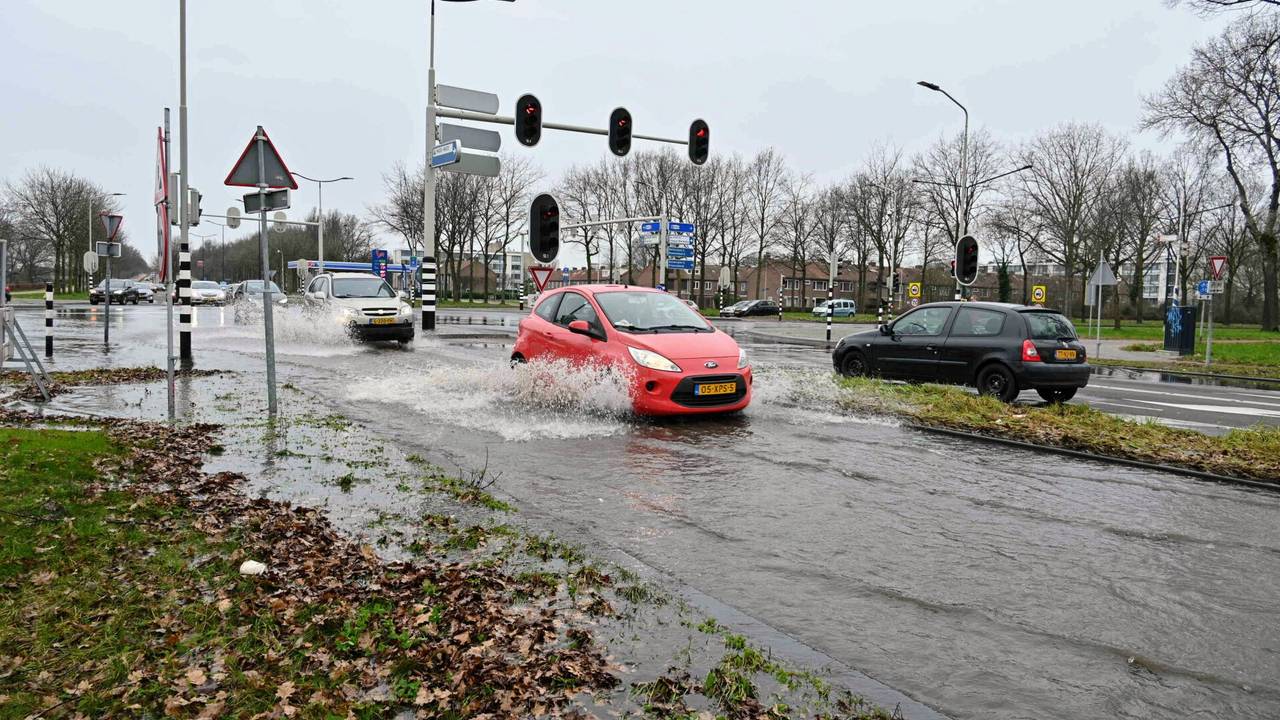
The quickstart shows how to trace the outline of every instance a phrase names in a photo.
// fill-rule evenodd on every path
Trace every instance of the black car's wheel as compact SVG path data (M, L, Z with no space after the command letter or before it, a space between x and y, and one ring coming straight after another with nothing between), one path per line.
M91 298L90 300L90 304L94 306L98 305L98 300L96 299Z
M136 306L139 302L139 298L135 295L132 299L132 303Z
M512 355L510 359L510 366L514 369L519 365L524 364L527 362L526 358L522 355L517 353Z
M860 377L868 374L865 358L860 352L850 351L844 357L841 362L840 369L841 374L846 377Z
M1009 369L1003 365L996 364L988 366L978 375L977 388L980 394L994 397L1003 402L1011 402L1019 392L1015 378Z
M1068 388L1039 388L1036 390L1043 400L1052 403L1061 403L1066 402L1073 398L1077 392L1077 388L1072 387Z

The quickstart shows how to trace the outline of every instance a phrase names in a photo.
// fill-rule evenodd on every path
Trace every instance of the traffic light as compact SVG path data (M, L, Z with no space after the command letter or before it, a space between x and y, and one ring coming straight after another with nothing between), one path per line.
M608 140L610 149L615 155L624 156L630 152L632 137L632 118L630 112L624 108L616 108L610 115Z
M690 160L695 164L700 165L705 163L709 154L709 126L703 119L697 119L690 125L688 148Z
M900 290L900 277L896 274L892 277L891 286L891 290L892 294L896 296Z
M955 267L957 279L961 285L968 286L974 282L978 273L979 257L979 249L977 240L972 235L964 235L956 245L956 256Z
M517 101L514 122L517 140L523 145L533 147L539 142L542 130L542 107L540 102L533 94L524 94Z
M530 241L530 252L537 261L544 264L551 264L557 259L559 248L559 207L556 198L549 194L544 193L536 196L531 202L529 227Z
M187 210L189 220L188 222L189 226L198 226L200 222L202 211L200 204L203 195L195 188L189 186L188 191L189 196Z

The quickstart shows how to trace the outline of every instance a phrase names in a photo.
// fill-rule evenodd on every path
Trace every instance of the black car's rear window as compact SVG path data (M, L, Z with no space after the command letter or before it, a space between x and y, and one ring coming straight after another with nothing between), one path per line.
M1076 339L1077 337L1073 324L1065 317L1059 313L1045 312L1022 313L1028 323L1031 338L1039 340Z

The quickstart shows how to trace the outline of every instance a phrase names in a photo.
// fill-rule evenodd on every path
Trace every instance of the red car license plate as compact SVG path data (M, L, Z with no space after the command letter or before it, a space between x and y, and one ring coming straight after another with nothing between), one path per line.
M714 395L732 394L736 392L736 382L729 382L725 383L713 383L699 384L695 386L695 395L699 396Z

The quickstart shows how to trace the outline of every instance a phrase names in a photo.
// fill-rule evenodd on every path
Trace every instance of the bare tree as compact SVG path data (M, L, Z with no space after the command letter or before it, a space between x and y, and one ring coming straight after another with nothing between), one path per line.
M963 201L970 217L981 210L991 186L979 181L997 174L1001 157L1000 148L985 129L979 129L970 133L968 148L969 161L968 168L969 187L962 191L963 136L942 137L928 149L913 159L915 179L920 187L923 210L922 219L944 234L953 248L958 240L956 234ZM967 227L968 217L961 224Z
M1166 0L1166 4L1171 7L1186 5L1199 14L1207 16L1227 11L1246 11L1251 12L1260 11L1264 8L1280 8L1280 0Z
M421 250L423 246L423 212L425 172L422 166L412 173L402 163L398 163L382 178L387 197L382 203L371 206L368 210L373 224L387 229L400 235L412 250Z
M788 178L784 188L784 203L780 222L783 233L783 248L790 260L795 273L799 275L800 308L807 307L806 285L808 265L810 261L813 245L812 241L817 228L812 179L809 175L793 176Z
M747 170L747 210L757 241L755 264L757 274L763 273L766 254L781 218L785 194L784 190L789 174L783 157L772 147L757 154L749 164ZM761 275L757 283L757 298L762 298L766 283Z
M1262 327L1270 331L1280 330L1280 288L1277 234L1280 230L1280 14L1253 14L1231 24L1222 35L1195 49L1190 64L1179 71L1159 94L1148 99L1144 125L1167 134L1174 131L1184 133L1205 147L1214 147L1221 153L1227 172L1234 185L1245 223L1260 250L1263 279ZM1264 192L1251 192L1251 179L1255 175L1265 176Z
M1096 210L1123 155L1124 142L1112 136L1099 125L1067 123L1035 137L1019 153L1020 159L1033 168L1019 175L1023 192L1033 208L1043 232L1037 236L1036 247L1049 259L1063 266L1067 280L1063 308L1072 308L1071 283L1089 263L1084 235L1090 217ZM1083 298L1083 284L1087 277L1081 277Z

